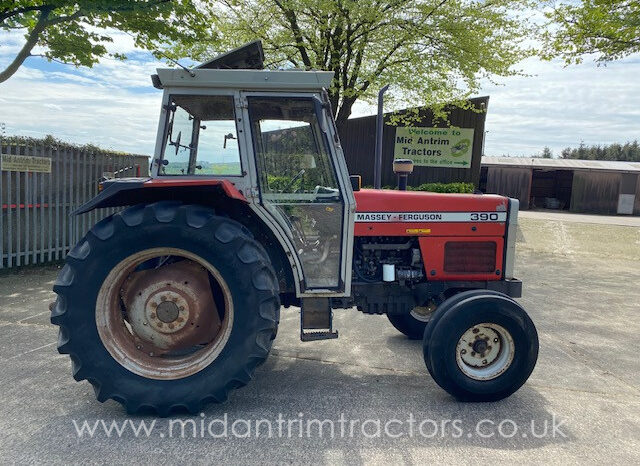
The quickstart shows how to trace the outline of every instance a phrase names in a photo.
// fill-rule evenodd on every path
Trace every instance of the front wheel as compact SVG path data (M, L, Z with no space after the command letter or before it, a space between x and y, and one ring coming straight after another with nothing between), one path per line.
M423 347L425 363L434 380L445 390L456 398L463 401L495 401L508 397L523 385L535 367L539 348L538 336L534 324L521 306L506 295L485 294L472 296L449 307L425 336Z
M387 317L391 324L399 331L412 340L422 339L427 325L433 314L437 310L438 305L435 299L431 299L425 306L417 306L411 310L411 312L407 314L387 314Z

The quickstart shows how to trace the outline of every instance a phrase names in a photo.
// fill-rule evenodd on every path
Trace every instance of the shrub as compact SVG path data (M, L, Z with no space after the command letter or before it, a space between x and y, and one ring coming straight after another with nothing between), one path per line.
M408 187L408 190L417 191L424 191L442 193L474 193L474 184L472 183L461 182L445 183L437 183L425 183L415 187L411 186Z
M418 186L408 186L407 189L411 191L422 191L442 193L474 193L474 183L458 182L446 183L434 182L432 183L425 183ZM383 189L389 189L394 190L398 188L395 186L384 186ZM372 186L363 186L363 188L372 188Z

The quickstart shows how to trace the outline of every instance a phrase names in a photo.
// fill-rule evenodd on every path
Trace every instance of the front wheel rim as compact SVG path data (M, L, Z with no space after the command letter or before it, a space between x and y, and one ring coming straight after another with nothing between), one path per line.
M428 323L436 309L437 309L438 305L434 299L430 299L424 306L417 306L412 309L410 315L416 320L424 323Z
M218 270L202 258L185 250L174 248L155 248L136 253L123 260L112 269L102 284L97 297L95 315L98 334L105 348L122 367L145 378L164 380L180 379L195 374L211 364L219 355L229 340L234 318L233 303L230 290ZM221 295L217 299L224 308L222 316L215 304L210 312L218 312L218 322L212 324L211 316L205 315L204 309L194 314L189 306L201 298L197 291L193 290L189 279L181 279L180 283L172 283L177 280L158 280L151 286L135 291L133 299L145 303L132 309L125 306L123 296L128 294L127 285L140 265L160 257L172 257L189 262L188 267L199 267L208 273L216 285L215 291ZM195 329L205 322L209 329L216 329L212 336ZM192 335L198 341L191 350L183 351ZM173 347L171 342L182 336L182 342Z
M504 373L512 364L515 352L515 344L512 336L505 328L497 324L484 322L475 325L465 331L460 338L456 346L456 361L459 368L466 376L476 380L485 381L495 379Z

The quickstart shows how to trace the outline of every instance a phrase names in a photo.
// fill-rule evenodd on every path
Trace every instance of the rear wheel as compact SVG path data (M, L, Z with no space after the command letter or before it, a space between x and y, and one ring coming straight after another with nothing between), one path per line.
M206 208L163 202L146 206L133 207L100 221L70 253L54 287L58 297L52 312L51 322L60 326L59 351L70 355L75 380L90 380L100 401L113 399L123 404L129 412L152 410L164 416L179 408L196 414L206 402L224 402L230 390L247 384L256 366L267 358L277 326L279 303L277 280L266 253L241 225Z

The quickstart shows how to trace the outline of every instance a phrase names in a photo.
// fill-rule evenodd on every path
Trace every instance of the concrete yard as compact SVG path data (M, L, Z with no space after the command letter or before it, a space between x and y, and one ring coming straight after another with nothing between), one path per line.
M201 425L217 420L213 427L221 427L226 416L229 434L187 436L169 435L169 419L138 416L128 418L122 407L113 401L98 403L89 384L72 380L69 358L56 352L57 328L49 324L47 305L53 298L51 287L58 269L53 266L0 274L0 463L46 462L121 463L377 463L386 464L475 463L640 464L640 227L525 216L520 222L517 273L524 282L524 297L520 300L538 326L541 357L528 383L509 399L489 404L458 403L441 390L429 376L423 362L421 342L410 341L396 331L383 316L367 316L355 311L337 311L338 340L310 343L300 343L298 309L283 310L281 326L270 357L248 386L233 393L226 404L209 406L200 417L177 416ZM337 421L334 438L313 429L310 436L294 427L293 435L252 435L241 439L249 423L264 418L276 424L279 415L284 419L305 422L312 419ZM121 436L98 429L92 437L85 431L80 438L75 426L98 421L122 423L128 419L137 427L141 421L156 424L148 437L127 428ZM348 423L343 436L338 421L341 417ZM409 435L410 418L415 420L413 435ZM349 424L355 420L360 422L350 433ZM232 435L231 424L238 420L237 431ZM385 425L393 427L387 436Z

